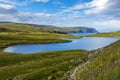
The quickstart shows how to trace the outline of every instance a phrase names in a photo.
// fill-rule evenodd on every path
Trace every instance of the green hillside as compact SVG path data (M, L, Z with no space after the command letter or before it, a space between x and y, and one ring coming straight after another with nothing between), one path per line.
M0 51L2 47L3 48L4 48L10 45L21 44L26 44L30 43L28 44L37 43L50 43L65 42L71 42L68 40L63 40L59 38L81 38L77 36L73 36L68 34L58 34L54 33L49 30L46 30L32 26L28 25L20 24L0 24Z
M64 51L52 52L44 53L28 54L29 55L21 54L12 54L4 53L0 55L0 80L49 80L63 80L67 79L74 68L79 65L84 61L85 55L85 51L81 50L76 50L72 51ZM79 59L79 63L78 61Z
M61 27L50 25L41 25L33 24L21 23L7 22L0 22L2 25L2 23L5 24L11 24L9 23L14 24L21 25L22 24L23 25L34 26L39 28L45 30L56 33L98 33L98 31L94 28L84 27L80 26L76 27L67 27L69 26L65 27Z
M119 41L117 42L116 42L113 44L103 49L98 50L89 52L90 54L94 54L94 57L91 57L89 60L89 65L87 66L81 71L79 73L77 76L77 80L120 80L120 41Z
M82 38L80 37L76 37L71 35L65 34L59 34L51 33L51 31L44 30L39 28L28 25L18 24L0 24L0 80L45 80L49 79L54 80L62 79L60 80L66 79L68 78L70 73L75 67L75 66L79 65L78 62L75 61L80 60L79 62L81 63L83 62L86 55L84 50L74 50L66 51L48 52L44 53L26 54L16 54L3 52L3 49L11 45L19 44L23 44L40 43L48 43L65 42L69 42L69 40L62 40L58 38ZM64 77L63 75L64 73Z
M74 80L72 79L71 79L70 75L73 74L78 66L84 66L82 69L77 71L77 75L73 76L79 80L119 80L120 78L120 68L119 70L120 64L120 41L118 41L104 48L103 48L96 50L91 51L79 50L57 51L53 52L46 52L30 54L21 54L9 53L3 52L3 49L11 45L21 44L44 43L48 43L67 42L71 42L68 40L63 40L59 38L82 38L79 36L74 36L66 34L57 34L48 29L48 30L36 27L30 25L22 24L17 24L11 23L13 24L0 24L0 80ZM119 35L114 33L116 33L117 32L113 32L115 37ZM89 62L88 65L83 65L88 62Z
M104 33L100 33L91 35L89 36L95 37L93 36L102 37L120 37L120 31L118 31L114 32Z

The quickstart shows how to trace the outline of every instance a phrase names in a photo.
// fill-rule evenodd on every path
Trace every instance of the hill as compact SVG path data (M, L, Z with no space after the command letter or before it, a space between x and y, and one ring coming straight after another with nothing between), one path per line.
M31 54L21 54L9 53L3 52L3 49L11 45L22 44L48 43L65 42L70 42L67 40L62 40L58 38L81 38L66 34L62 34L50 33L52 32L48 30L44 30L40 28L28 25L22 24L0 24L0 71L0 80L70 80L68 79L72 80L74 79L70 79L72 73L77 69L78 69L78 66L83 66L81 70L79 71L77 71L77 75L74 76L78 79L76 80L119 80L120 78L120 68L119 70L120 64L120 41L118 41L104 48L103 48L96 50L91 51L79 50L58 51L52 52L37 53ZM89 62L87 65L83 65L88 62Z
M113 32L103 33L93 34L89 36L96 37L120 37L120 30L118 31Z
M88 65L87 65L80 71L79 72L77 75L77 80L119 80L120 78L120 68L119 70L120 64L120 47L119 43L120 45L120 40L116 42L104 48L103 48L89 52L88 51L89 55L89 58L88 56L89 60L88 59L89 63Z
M48 30L55 33L64 33L62 34L69 33L98 33L98 32L95 28L83 27L59 27L51 25L41 25L33 24L19 23L14 23L14 24L20 24L33 26L38 27L45 30ZM3 24L8 24L12 23L13 24L13 23L14 22L0 22Z
M80 37L74 36L67 34L60 34L52 33L46 30L44 30L40 28L28 25L22 24L0 24L0 80L42 80L53 79L51 80L61 79L61 80L68 77L67 71L74 69L75 66L79 64L72 62L79 59L79 57L84 57L85 55L84 53L87 51L83 50L79 50L61 51L52 52L40 53L31 54L25 55L27 54L21 54L9 53L3 52L3 49L9 46L14 45L21 44L25 44L48 43L68 42L70 42L70 40L64 40L59 38L82 38ZM64 77L60 77L64 75L62 74L66 75ZM83 61L82 59L81 62ZM71 66L73 67L70 67Z
M5 48L7 46L17 44L25 44L32 43L30 44L35 43L51 43L55 42L53 43L58 42L69 42L69 40L63 40L59 38L79 38L81 37L74 36L67 34L58 34L54 33L49 30L45 30L40 28L28 25L22 24L0 24L0 48Z
M72 33L98 33L98 32L95 28L81 27L46 27L47 29L52 30L58 32Z

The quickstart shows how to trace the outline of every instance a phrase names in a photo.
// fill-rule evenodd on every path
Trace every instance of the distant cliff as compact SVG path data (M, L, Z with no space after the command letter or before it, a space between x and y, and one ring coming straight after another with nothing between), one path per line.
M66 27L64 28L63 28L66 32L71 33L71 32L76 33L98 33L98 31L94 28L82 27L67 27L69 28Z
M49 26L51 27L41 27L43 28L50 29L48 30L53 30L55 32L68 33L98 33L98 32L95 28L81 27L58 27L52 26L54 27Z
M98 33L98 32L95 28L83 27L59 27L51 25L43 25L33 24L21 23L7 22L0 22L0 24L11 24L9 23L16 24L20 24L29 25L41 28L41 29L50 31L51 32L63 34L62 33L64 34L67 33ZM0 29L1 30L2 30L4 29Z

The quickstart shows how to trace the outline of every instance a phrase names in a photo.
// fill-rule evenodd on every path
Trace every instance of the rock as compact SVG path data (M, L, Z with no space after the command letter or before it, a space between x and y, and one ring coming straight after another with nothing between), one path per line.
M50 76L49 75L48 80L51 80L52 78L52 76Z

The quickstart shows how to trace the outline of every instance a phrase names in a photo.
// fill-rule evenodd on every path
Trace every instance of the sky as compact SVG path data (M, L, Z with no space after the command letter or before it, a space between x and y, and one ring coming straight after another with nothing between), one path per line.
M0 21L7 21L14 22L27 23L45 25L52 25L62 27L74 27L79 26L96 28L99 31L106 32L120 30L120 0L0 0Z

